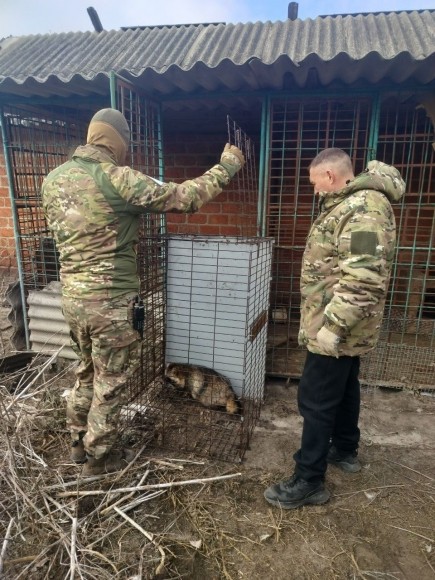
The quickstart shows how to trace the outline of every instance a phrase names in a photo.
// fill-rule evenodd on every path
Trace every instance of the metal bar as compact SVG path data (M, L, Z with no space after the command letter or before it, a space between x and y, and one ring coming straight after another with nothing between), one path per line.
M111 108L116 109L117 109L117 89L116 80L117 76L115 72L116 71L110 71L109 81Z
M0 121L3 146L6 168L6 172L8 180L10 201L11 201L13 223L14 229L14 236L16 249L17 265L19 275L21 299L22 303L26 345L28 351L30 347L30 343L28 323L26 312L26 303L22 257L22 253L19 238L19 229L14 182L14 177L11 160L8 133L6 129L6 125L3 108L0 109Z
M269 100L265 97L262 102L261 117L260 152L258 188L258 215L257 228L260 236L264 236L266 229L266 223L265 219L267 199L267 183L268 173L266 169L268 161L269 148L267 146L267 141L269 122Z
M382 94L378 93L373 100L372 107L372 113L369 134L368 153L367 158L367 162L376 158L376 154L379 134L380 110L381 104L381 95Z

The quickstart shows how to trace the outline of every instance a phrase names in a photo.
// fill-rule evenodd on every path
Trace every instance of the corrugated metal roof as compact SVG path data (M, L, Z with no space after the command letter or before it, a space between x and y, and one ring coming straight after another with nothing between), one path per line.
M435 10L415 11L337 16L303 20L230 24L203 24L129 29L113 31L52 34L7 38L0 43L0 92L40 96L101 93L108 94L108 74L113 70L157 94L219 90L282 89L290 79L293 85L304 87L310 77L322 86L335 81L351 84L361 79L373 83L386 79L400 83L411 79L424 84L435 79Z

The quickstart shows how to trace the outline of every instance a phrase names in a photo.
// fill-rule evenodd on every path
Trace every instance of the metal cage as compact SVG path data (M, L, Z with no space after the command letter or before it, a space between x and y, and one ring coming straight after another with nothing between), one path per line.
M299 287L300 267L308 230L316 215L316 201L308 180L308 164L319 151L328 147L339 147L349 153L357 175L372 157L397 166L407 184L407 191L402 203L394 206L397 223L397 248L385 313L385 319L379 347L362 360L361 380L372 385L407 386L413 388L432 388L435 384L435 371L433 355L435 342L435 164L433 147L434 133L432 123L416 100L401 102L393 95L385 95L379 101L373 97L356 96L298 100L294 99L274 100L271 106L270 141L267 211L267 234L276 238L273 263L267 368L268 374L298 378L301 373L306 351L297 345L300 299ZM419 370L412 371L413 364L406 355L412 352Z

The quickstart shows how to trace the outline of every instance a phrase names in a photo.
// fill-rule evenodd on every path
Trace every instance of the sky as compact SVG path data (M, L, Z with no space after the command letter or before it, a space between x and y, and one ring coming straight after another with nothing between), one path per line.
M83 31L94 30L86 8L91 6L96 10L104 29L111 30L126 26L134 26L223 22L228 23L287 20L288 1L280 0L109 0L0 0L0 38L23 35ZM345 0L300 0L298 10L299 19L314 18L320 15L347 13L407 10L429 8L435 8L435 0Z

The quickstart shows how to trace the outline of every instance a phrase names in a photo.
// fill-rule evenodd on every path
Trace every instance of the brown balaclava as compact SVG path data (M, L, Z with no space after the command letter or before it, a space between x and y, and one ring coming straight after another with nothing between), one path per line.
M87 140L87 144L105 148L118 165L124 165L129 144L130 138L130 132L128 124L122 113L115 109L110 108L106 108L98 111L92 118L88 127Z

